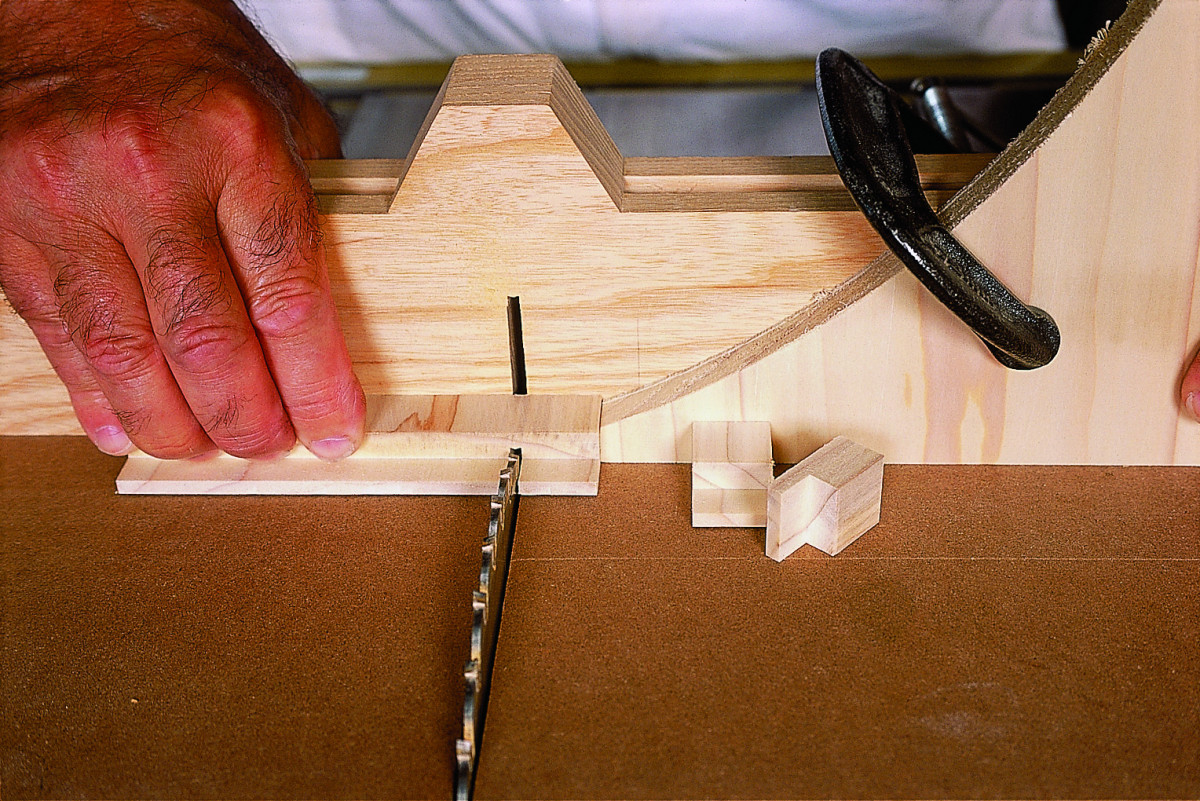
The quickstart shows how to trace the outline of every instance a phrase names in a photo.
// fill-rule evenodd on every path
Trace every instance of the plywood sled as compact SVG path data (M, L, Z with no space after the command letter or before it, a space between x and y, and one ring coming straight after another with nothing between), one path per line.
M852 205L827 159L623 159L559 62L551 57L470 57L457 61L408 159L396 162L315 163L310 167L323 212L332 283L358 373L371 394L469 394L507 391L509 375L504 299L521 296L530 389L538 393L594 393L604 396L602 458L607 461L688 461L691 424L698 420L763 420L771 422L777 461L796 461L840 433L899 462L1200 463L1200 425L1181 419L1175 390L1184 360L1200 343L1200 54L1200 0L1137 1L1033 126L945 207L944 215L967 245L1022 297L1052 313L1062 327L1063 349L1051 366L1022 375L993 364L978 341L902 273ZM0 315L0 427L8 433L78 433L66 397L28 330L9 312ZM977 156L923 160L927 190L938 200L983 166Z

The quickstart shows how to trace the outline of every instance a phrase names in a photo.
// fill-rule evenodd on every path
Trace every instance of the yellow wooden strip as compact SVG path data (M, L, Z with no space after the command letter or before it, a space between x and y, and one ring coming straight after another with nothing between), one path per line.
M462 458L367 457L356 455L337 463L329 463L297 454L277 461L254 462L223 455L204 461L163 461L139 453L129 457L116 482L120 494L210 495L494 495L501 471L507 462L505 456ZM522 495L593 496L598 490L599 460L532 457L523 461L520 488Z
M393 494L492 495L510 448L522 448L521 493L532 495L595 495L600 471L598 431L601 400L596 396L397 396L368 398L367 438L357 452L348 459L334 463L322 462L300 446L280 460L255 462L224 455L197 461L163 461L141 453L130 455L118 478L118 492L129 494Z

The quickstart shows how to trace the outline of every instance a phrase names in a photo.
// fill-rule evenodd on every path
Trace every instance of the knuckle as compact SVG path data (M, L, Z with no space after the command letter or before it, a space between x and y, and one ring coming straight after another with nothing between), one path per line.
M236 245L245 254L250 271L259 271L276 267L305 270L307 262L319 256L323 238L314 197L308 186L297 186L294 191L278 193L262 218L253 229L235 233Z
M325 312L326 303L323 287L316 276L305 270L292 270L283 278L259 286L249 302L248 309L253 325L267 337L286 338L306 334Z
M52 283L58 316L67 334L88 363L101 375L113 377L134 377L146 374L156 349L156 338L148 324L120 313L121 302L102 270L77 262L63 266Z
M247 344L247 334L230 321L219 319L207 314L195 314L176 319L174 326L163 336L163 347L172 362L185 372L193 374L207 374L219 371L227 365L233 356Z
M177 234L161 229L152 235L148 247L147 263L144 269L144 282L151 300L165 312L164 326L169 331L181 324L183 320L200 315L227 313L232 307L232 297L222 274L209 255L213 245L206 239L217 236L200 231L189 235Z
M294 433L282 414L282 408L275 404L266 404L265 410L250 406L238 396L231 396L223 402L217 404L204 415L201 421L202 426L216 444L229 454L245 458L251 458L277 454L290 448L295 443Z
M72 339L84 357L96 372L103 376L125 380L145 375L152 365L156 342L152 332L139 326L120 321L110 314L101 312L88 316L72 333Z
M59 216L66 216L74 206L76 188L78 184L76 164L54 137L42 131L28 133L13 142L3 155L3 162L11 171L14 191L10 196L14 201L6 204L15 217L20 218L23 209L25 216L34 212ZM14 202L18 195L33 203Z
M62 266L52 283L59 318L67 334L87 361L100 373L111 376L142 373L147 359L154 349L154 339L151 329L119 314L120 304L116 293L101 270L81 262L74 262Z
M226 80L214 87L203 100L202 109L208 124L220 132L222 141L229 155L236 159L256 159L265 142L278 140L284 124L283 116L271 100L267 98L250 82L241 80Z
M112 112L105 118L103 132L104 142L116 166L126 178L139 182L163 175L168 171L164 157L167 140L163 130L163 120L139 107L127 107Z

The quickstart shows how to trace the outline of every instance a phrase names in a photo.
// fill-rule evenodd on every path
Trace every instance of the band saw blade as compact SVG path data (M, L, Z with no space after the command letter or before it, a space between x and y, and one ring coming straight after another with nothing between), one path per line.
M459 801L467 801L471 798L482 736L493 660L495 652L519 498L518 485L522 458L520 448L509 450L507 465L501 470L497 492L491 499L488 529L483 542L479 583L472 596L472 623L469 658L464 668L466 687L463 711L463 734L456 742L456 775L455 798Z

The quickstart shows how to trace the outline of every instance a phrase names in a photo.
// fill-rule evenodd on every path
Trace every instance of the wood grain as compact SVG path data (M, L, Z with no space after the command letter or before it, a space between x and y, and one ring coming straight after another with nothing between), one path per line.
M1052 365L1029 373L1006 372L887 255L871 261L881 245L855 212L760 210L783 190L774 176L801 174L810 167L764 162L755 165L624 162L563 68L554 59L486 57L458 62L403 168L387 167L401 181L387 214L332 213L324 218L331 279L358 372L371 393L463 394L506 390L509 378L504 308L506 295L522 296L530 386L535 392L603 394L602 455L605 461L689 461L691 424L701 420L770 420L779 460L797 460L840 432L900 462L1200 464L1200 426L1181 416L1175 391L1185 357L1200 348L1200 97L1200 0L1136 0L1076 75L1020 137L942 210L966 245L1021 297L1052 312L1063 331L1063 348ZM11 433L77 433L66 398L24 325L0 314L0 424ZM347 202L378 204L388 186L359 177ZM695 196L675 185L637 185L641 179L684 181L699 175ZM727 203L725 211L668 210L695 200Z
M770 423L749 421L745 422L696 422L692 430L692 526L697 527L761 527L766 525L767 488L773 478L773 465Z
M771 420L778 461L796 461L841 432L898 462L1038 464L1200 464L1200 426L1180 412L1177 389L1185 358L1200 346L1200 60L1200 2L1193 0L1134 3L1097 52L1031 127L948 206L944 215L964 243L1020 296L1054 315L1062 330L1062 350L1051 365L1031 372L1005 371L992 360L980 343L887 255L818 302L740 346L654 385L605 402L602 455L606 461L687 461L689 428L696 420ZM831 297L842 311L820 316Z
M804 545L810 545L830 555L836 555L879 522L884 471L883 456L840 435L771 482L767 492L766 555L777 561L781 561Z

